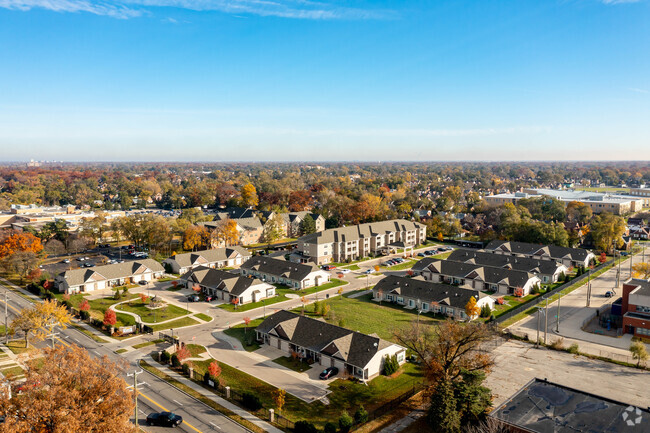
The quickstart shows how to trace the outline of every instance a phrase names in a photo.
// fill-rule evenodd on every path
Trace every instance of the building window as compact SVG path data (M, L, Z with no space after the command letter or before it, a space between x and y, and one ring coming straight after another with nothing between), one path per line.
M636 307L636 311L639 312L646 313L650 313L650 307L637 305Z
M650 336L650 329L648 329L637 327L636 329L636 333L640 335L645 335Z
M422 310L424 311L428 311L429 309L428 303L422 303Z
M397 361L400 363L404 361L405 359L405 352L401 352L397 354Z

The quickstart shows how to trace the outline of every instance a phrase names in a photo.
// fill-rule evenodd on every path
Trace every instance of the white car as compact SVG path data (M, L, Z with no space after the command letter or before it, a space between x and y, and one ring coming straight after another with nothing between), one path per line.
M346 274L352 271L349 270L351 269L340 269L339 268L338 273Z

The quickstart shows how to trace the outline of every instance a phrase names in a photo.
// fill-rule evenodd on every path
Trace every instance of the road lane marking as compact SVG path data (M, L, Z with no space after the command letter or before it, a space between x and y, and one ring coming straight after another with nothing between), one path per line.
M183 406L181 403L175 400L171 400L174 402L178 405L181 406Z
M145 398L146 399L164 411L169 412L171 411L167 409L155 401L148 397L148 396L141 392L139 392L138 395ZM195 427L190 424L184 420L182 425L185 425L189 427L198 433L203 433Z
M209 422L209 424L214 428L212 429L216 428L221 430L221 427L217 425L212 422Z

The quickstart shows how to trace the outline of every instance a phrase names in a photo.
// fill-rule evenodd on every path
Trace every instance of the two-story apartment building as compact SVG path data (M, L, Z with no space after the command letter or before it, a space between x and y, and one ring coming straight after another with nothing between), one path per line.
M411 309L425 313L429 312L448 316L460 320L474 319L478 316L470 317L465 313L465 307L472 297L476 300L477 307L481 308L486 305L493 309L495 303L494 299L478 290L427 281L421 276L412 278L390 275L379 281L373 288L373 300L378 301L384 301L402 305L406 309Z
M262 343L281 350L288 354L295 353L302 358L309 359L315 363L324 367L338 367L340 375L349 375L365 381L374 378L382 372L386 356L396 356L400 364L405 362L406 348L382 339L375 335L367 335L330 324L324 321L300 315L285 310L281 310L265 319L256 329L257 340Z
M332 229L327 229L321 232L304 236L298 239L297 252L292 255L292 261L301 262L310 261L319 265L334 262L342 262L355 260L372 255L376 255L392 249L413 247L424 242L426 238L426 226L416 222L399 219L387 221L368 223L347 227Z
M557 261L568 267L577 267L581 266L585 267L589 266L591 261L595 259L595 255L587 249L563 247L552 245L545 245L511 241L493 240L486 246L485 251L497 254L509 255L515 257L525 257L541 259L549 259Z
M251 253L247 249L238 246L234 246L177 254L163 261L163 265L172 273L179 274L184 274L189 270L201 266L211 268L234 267L239 266L251 257Z
M201 266L191 269L179 278L187 287L196 288L208 295L214 296L218 299L224 300L230 304L236 298L239 305L255 302L276 296L275 287L258 279L249 278L221 270Z
M447 258L448 261L453 261L502 268L527 272L538 276L542 283L553 283L557 282L560 276L568 272L568 267L554 260L530 258L528 257L515 257L507 255L491 253L479 250L457 249L452 252Z
M622 299L623 328L624 332L633 334L635 336L650 339L650 280L631 278L623 284Z
M242 276L257 278L265 282L281 284L297 290L320 285L330 280L330 274L323 270L312 264L307 264L293 263L282 259L272 258L264 256L254 256L239 267Z
M528 272L467 263L450 261L433 258L426 258L421 260L413 266L412 271L417 275L423 276L425 280L437 283L443 283L467 287L481 291L491 291L504 295L515 295L519 289L521 297L528 295L534 286L541 283L540 277Z

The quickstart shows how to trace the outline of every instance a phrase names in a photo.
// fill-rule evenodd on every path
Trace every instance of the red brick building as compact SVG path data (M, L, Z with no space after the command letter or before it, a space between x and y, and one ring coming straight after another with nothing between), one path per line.
M622 304L623 324L624 332L633 334L638 337L650 338L650 280L635 279L633 278L623 283Z

